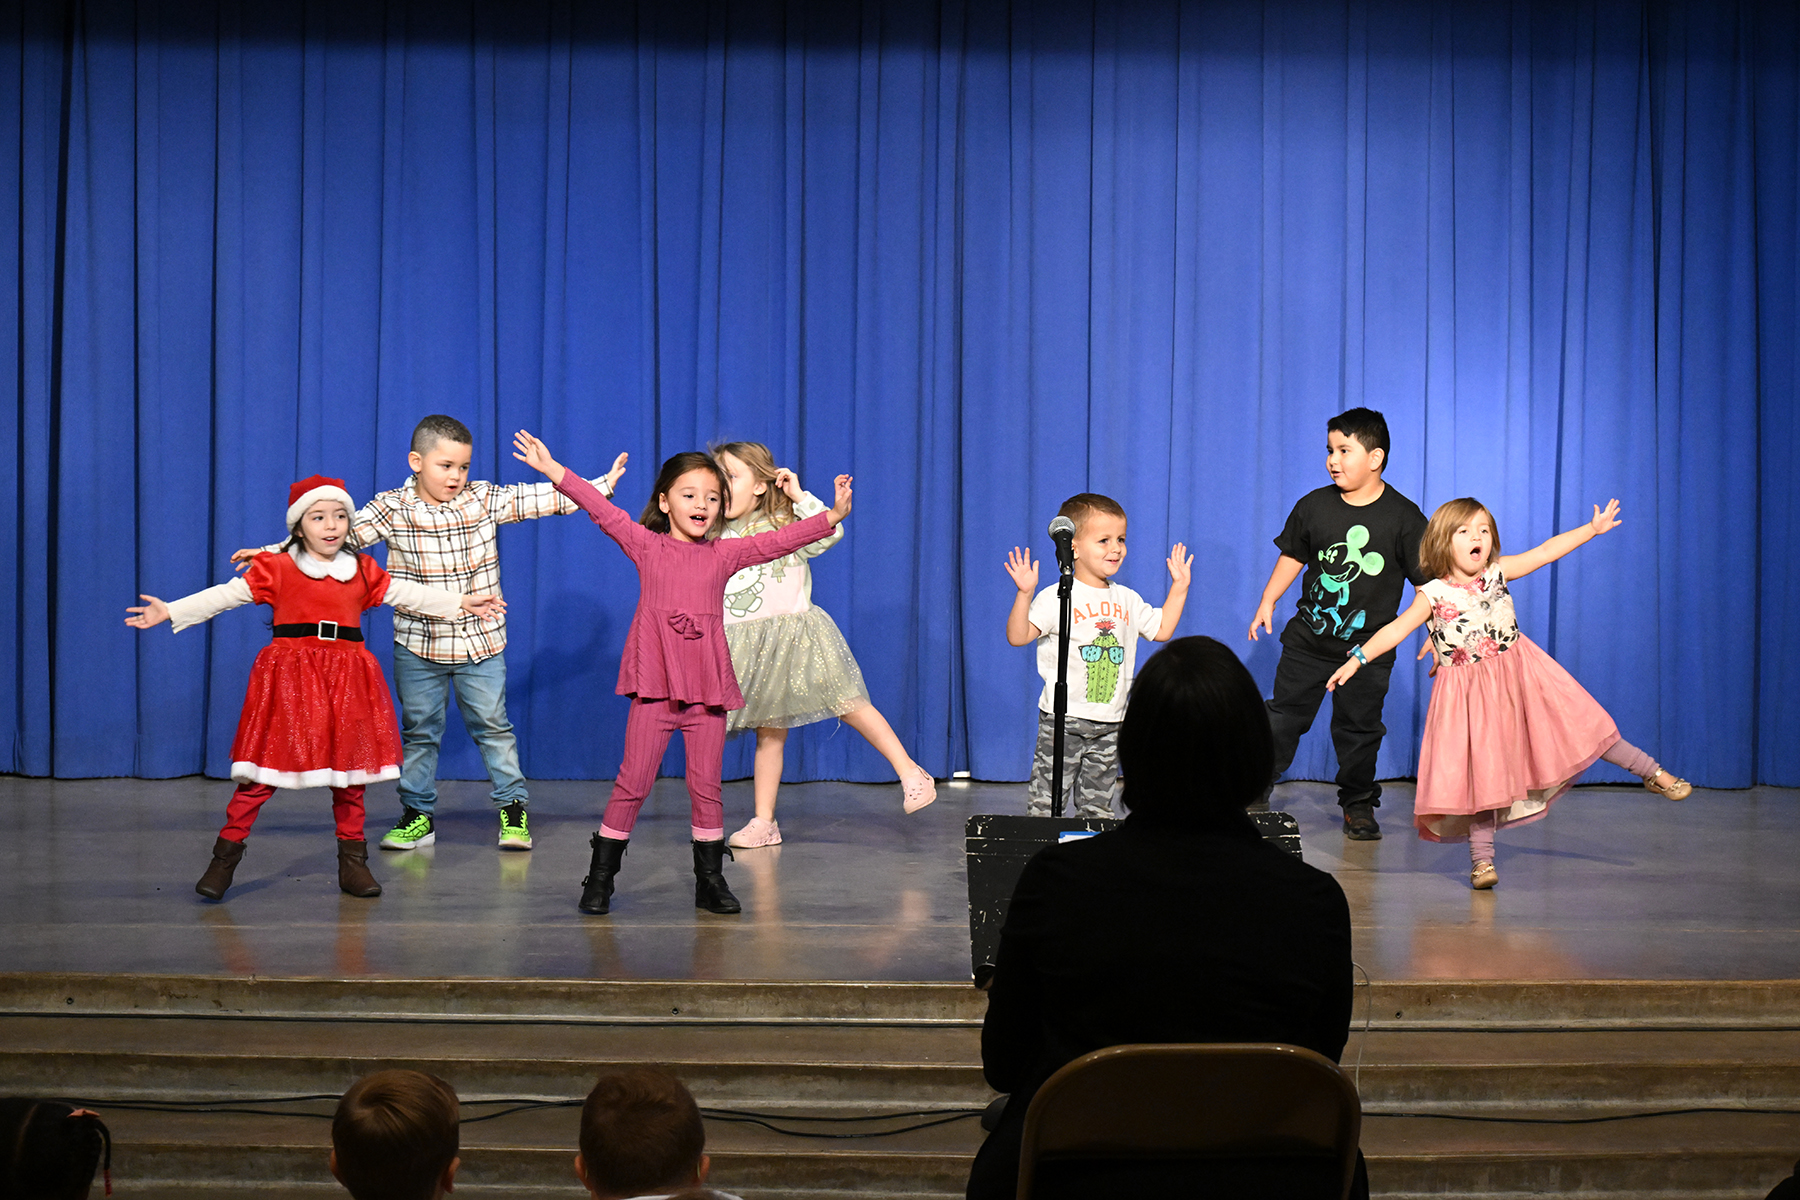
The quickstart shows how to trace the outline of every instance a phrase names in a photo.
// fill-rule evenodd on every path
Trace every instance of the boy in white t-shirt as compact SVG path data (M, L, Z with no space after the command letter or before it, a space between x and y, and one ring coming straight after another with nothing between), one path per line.
M1166 562L1173 580L1163 607L1154 608L1133 590L1112 582L1126 555L1126 515L1119 503L1101 494L1081 493L1064 502L1058 514L1074 521L1071 626L1067 675L1069 693L1064 744L1064 781L1074 789L1074 812L1081 817L1112 817L1117 781L1117 739L1133 675L1137 638L1169 641L1178 624L1189 587L1192 556L1177 542ZM1028 812L1036 817L1051 814L1053 711L1060 604L1055 584L1034 595L1040 574L1028 551L1014 547L1005 567L1019 590L1007 620L1007 639L1015 647L1037 642L1038 669L1045 682L1039 701L1039 728L1028 792Z

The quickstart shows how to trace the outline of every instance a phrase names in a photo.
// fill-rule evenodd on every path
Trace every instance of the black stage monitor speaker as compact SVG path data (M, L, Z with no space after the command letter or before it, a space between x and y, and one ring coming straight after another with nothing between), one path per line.
M973 815L965 826L973 978L977 987L985 987L991 978L1001 930L1015 885L1026 863L1040 850L1049 845L1110 830L1121 824L1118 819L1045 817L1011 815ZM1297 857L1303 857L1297 820L1285 812L1250 812L1262 835Z

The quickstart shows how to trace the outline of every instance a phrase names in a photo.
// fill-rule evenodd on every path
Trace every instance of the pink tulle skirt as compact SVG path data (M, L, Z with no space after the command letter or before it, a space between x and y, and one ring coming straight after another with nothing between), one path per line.
M1620 736L1611 717L1562 667L1522 635L1507 650L1470 664L1441 666L1435 677L1422 740L1414 821L1421 837L1433 841L1467 841L1470 819L1479 814L1497 811L1502 826L1537 820Z

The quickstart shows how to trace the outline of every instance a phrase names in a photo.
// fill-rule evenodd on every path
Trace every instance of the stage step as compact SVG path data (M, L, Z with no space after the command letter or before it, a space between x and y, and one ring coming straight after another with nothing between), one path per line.
M336 1094L354 1077L383 1066L412 1066L449 1078L475 1117L489 1099L577 1100L602 1066L642 1060L669 1063L706 1106L796 1117L921 1111L949 1116L980 1107L991 1097L979 1073L980 994L962 985L385 980L356 982L115 976L0 975L0 1090L80 1095L104 1110L119 1140L115 1174L138 1196L333 1195L322 1168L330 1100L278 1107L279 1116L138 1112L117 1105L199 1099L231 1101ZM1800 983L1573 984L1379 984L1361 994L1345 1067L1357 1076L1366 1111L1364 1143L1377 1196L1507 1197L1548 1193L1612 1200L1648 1195L1676 1200L1760 1200L1800 1151ZM981 1132L971 1118L932 1128L853 1142L804 1140L742 1124L708 1122L716 1181L752 1200L777 1195L829 1200L850 1196L958 1196ZM564 1107L535 1109L464 1127L468 1195L576 1195L568 1169L577 1116ZM1785 1112L1691 1113L1577 1124L1594 1118L1720 1106Z

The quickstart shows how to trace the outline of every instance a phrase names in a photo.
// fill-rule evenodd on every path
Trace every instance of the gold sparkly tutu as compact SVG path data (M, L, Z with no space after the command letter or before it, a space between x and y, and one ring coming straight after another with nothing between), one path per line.
M725 628L732 664L747 705L728 714L729 733L762 727L792 728L840 716L870 703L861 671L833 619L823 610L814 606L804 611L727 624Z

